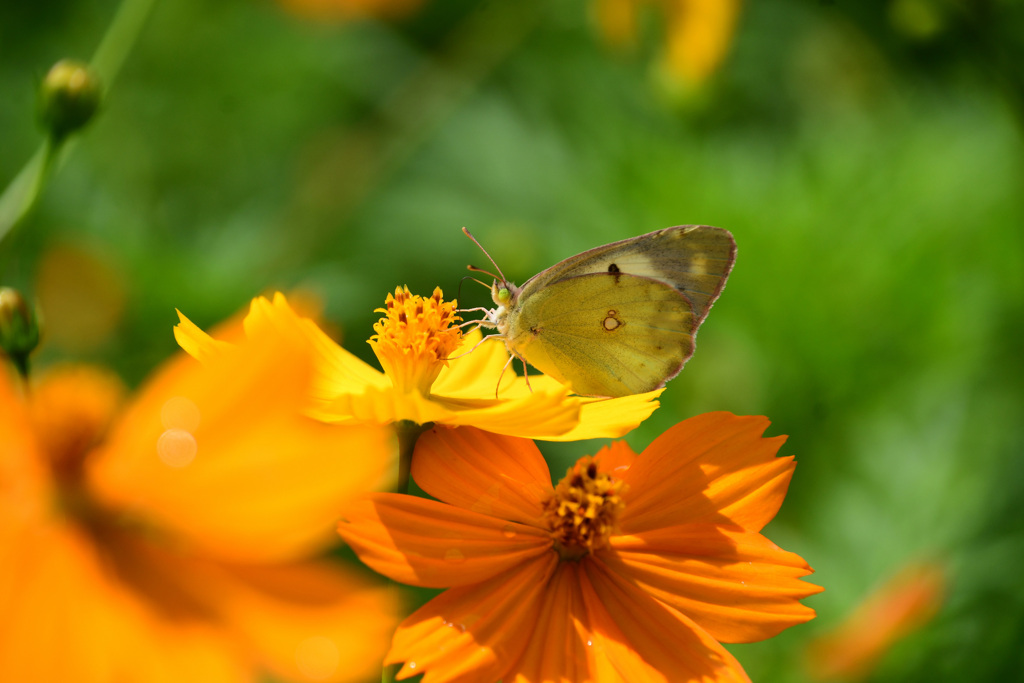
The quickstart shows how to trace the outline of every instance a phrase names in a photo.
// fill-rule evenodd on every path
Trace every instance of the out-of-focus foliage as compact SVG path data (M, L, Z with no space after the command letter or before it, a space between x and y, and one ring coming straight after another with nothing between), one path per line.
M136 382L172 349L176 306L203 327L233 313L257 293L275 288L315 292L347 347L366 359L374 309L397 284L426 295L438 284L453 297L467 264L486 260L458 230L467 225L516 282L582 249L671 225L700 222L729 228L740 246L735 271L699 335L697 353L663 396L663 407L629 439L638 448L681 418L716 409L768 415L800 463L786 503L768 535L809 560L826 592L809 600L820 618L764 643L733 648L755 681L804 681L807 642L839 624L874 589L912 562L938 563L949 580L945 601L932 621L894 646L869 676L872 681L1015 680L1023 670L1024 590L1018 576L1024 553L1024 353L1024 6L1009 0L760 0L742 5L729 53L718 71L685 96L667 85L657 66L666 31L657 13L641 13L636 51L626 56L605 49L585 2L444 0L399 20L319 23L266 0L159 2L117 82L29 220L0 246L0 281L39 299L53 326L34 362L41 365L60 359L103 361ZM111 0L0 4L0 182L7 183L38 147L33 98L35 82L60 57L88 58L117 7ZM593 444L565 444L547 449L556 475ZM485 290L467 282L461 290L465 306L488 303Z

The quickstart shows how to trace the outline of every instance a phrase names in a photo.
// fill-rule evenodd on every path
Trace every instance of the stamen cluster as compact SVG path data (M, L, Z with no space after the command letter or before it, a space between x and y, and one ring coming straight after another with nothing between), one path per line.
M457 301L444 302L441 288L436 288L430 298L410 294L408 287L400 287L386 297L385 307L375 311L387 314L374 325L375 334L368 340L383 368L397 389L404 392L416 390L427 396L433 382L447 362L449 355L458 348L462 340L462 330L456 325L461 319L456 313Z
M568 470L567 475L557 484L553 496L544 503L544 517L555 540L555 549L563 559L574 560L605 546L610 535L616 532L619 517L625 506L622 496L625 487L622 481L600 471L597 464L592 457L584 457Z

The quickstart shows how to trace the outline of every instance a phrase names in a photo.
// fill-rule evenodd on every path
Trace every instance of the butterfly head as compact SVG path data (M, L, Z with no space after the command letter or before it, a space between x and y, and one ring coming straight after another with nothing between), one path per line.
M497 307L486 312L486 319L495 327L500 331L498 332L504 335L508 310L518 294L519 289L513 284L503 280L500 281L496 279L492 282L491 292L492 300Z
M510 283L502 281L495 280L492 285L491 290L492 301L499 307L507 307L514 297L516 287Z
M470 265L468 269L474 272L478 272L492 277L491 295L496 308L485 311L485 319L480 323L485 327L497 328L501 335L506 334L508 310L513 306L521 290L506 279L500 268L490 255L464 226L463 231L484 253L491 262L497 272L496 275L483 269ZM486 284L477 280L481 284Z

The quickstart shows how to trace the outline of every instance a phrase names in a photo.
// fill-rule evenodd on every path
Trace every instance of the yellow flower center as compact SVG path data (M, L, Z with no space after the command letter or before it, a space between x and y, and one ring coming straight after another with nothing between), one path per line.
M382 367L397 390L406 393L417 391L426 396L443 367L447 365L448 356L462 344L462 330L455 324L462 320L456 313L456 301L444 302L441 288L436 288L430 298L410 294L408 287L400 287L386 297L386 307L375 311L387 314L374 325L375 334L368 340Z
M544 517L555 541L555 549L564 560L576 560L593 551L606 546L609 537L617 530L618 519L625 505L621 495L624 491L624 483L601 471L592 457L584 457L569 469L566 476L556 486L553 496L544 503Z

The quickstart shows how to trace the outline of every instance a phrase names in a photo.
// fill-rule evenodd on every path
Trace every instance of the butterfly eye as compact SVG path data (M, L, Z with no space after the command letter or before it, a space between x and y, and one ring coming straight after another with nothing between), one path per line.
M503 304L507 303L511 297L510 291L507 287L503 287L499 289L497 297L498 303Z

